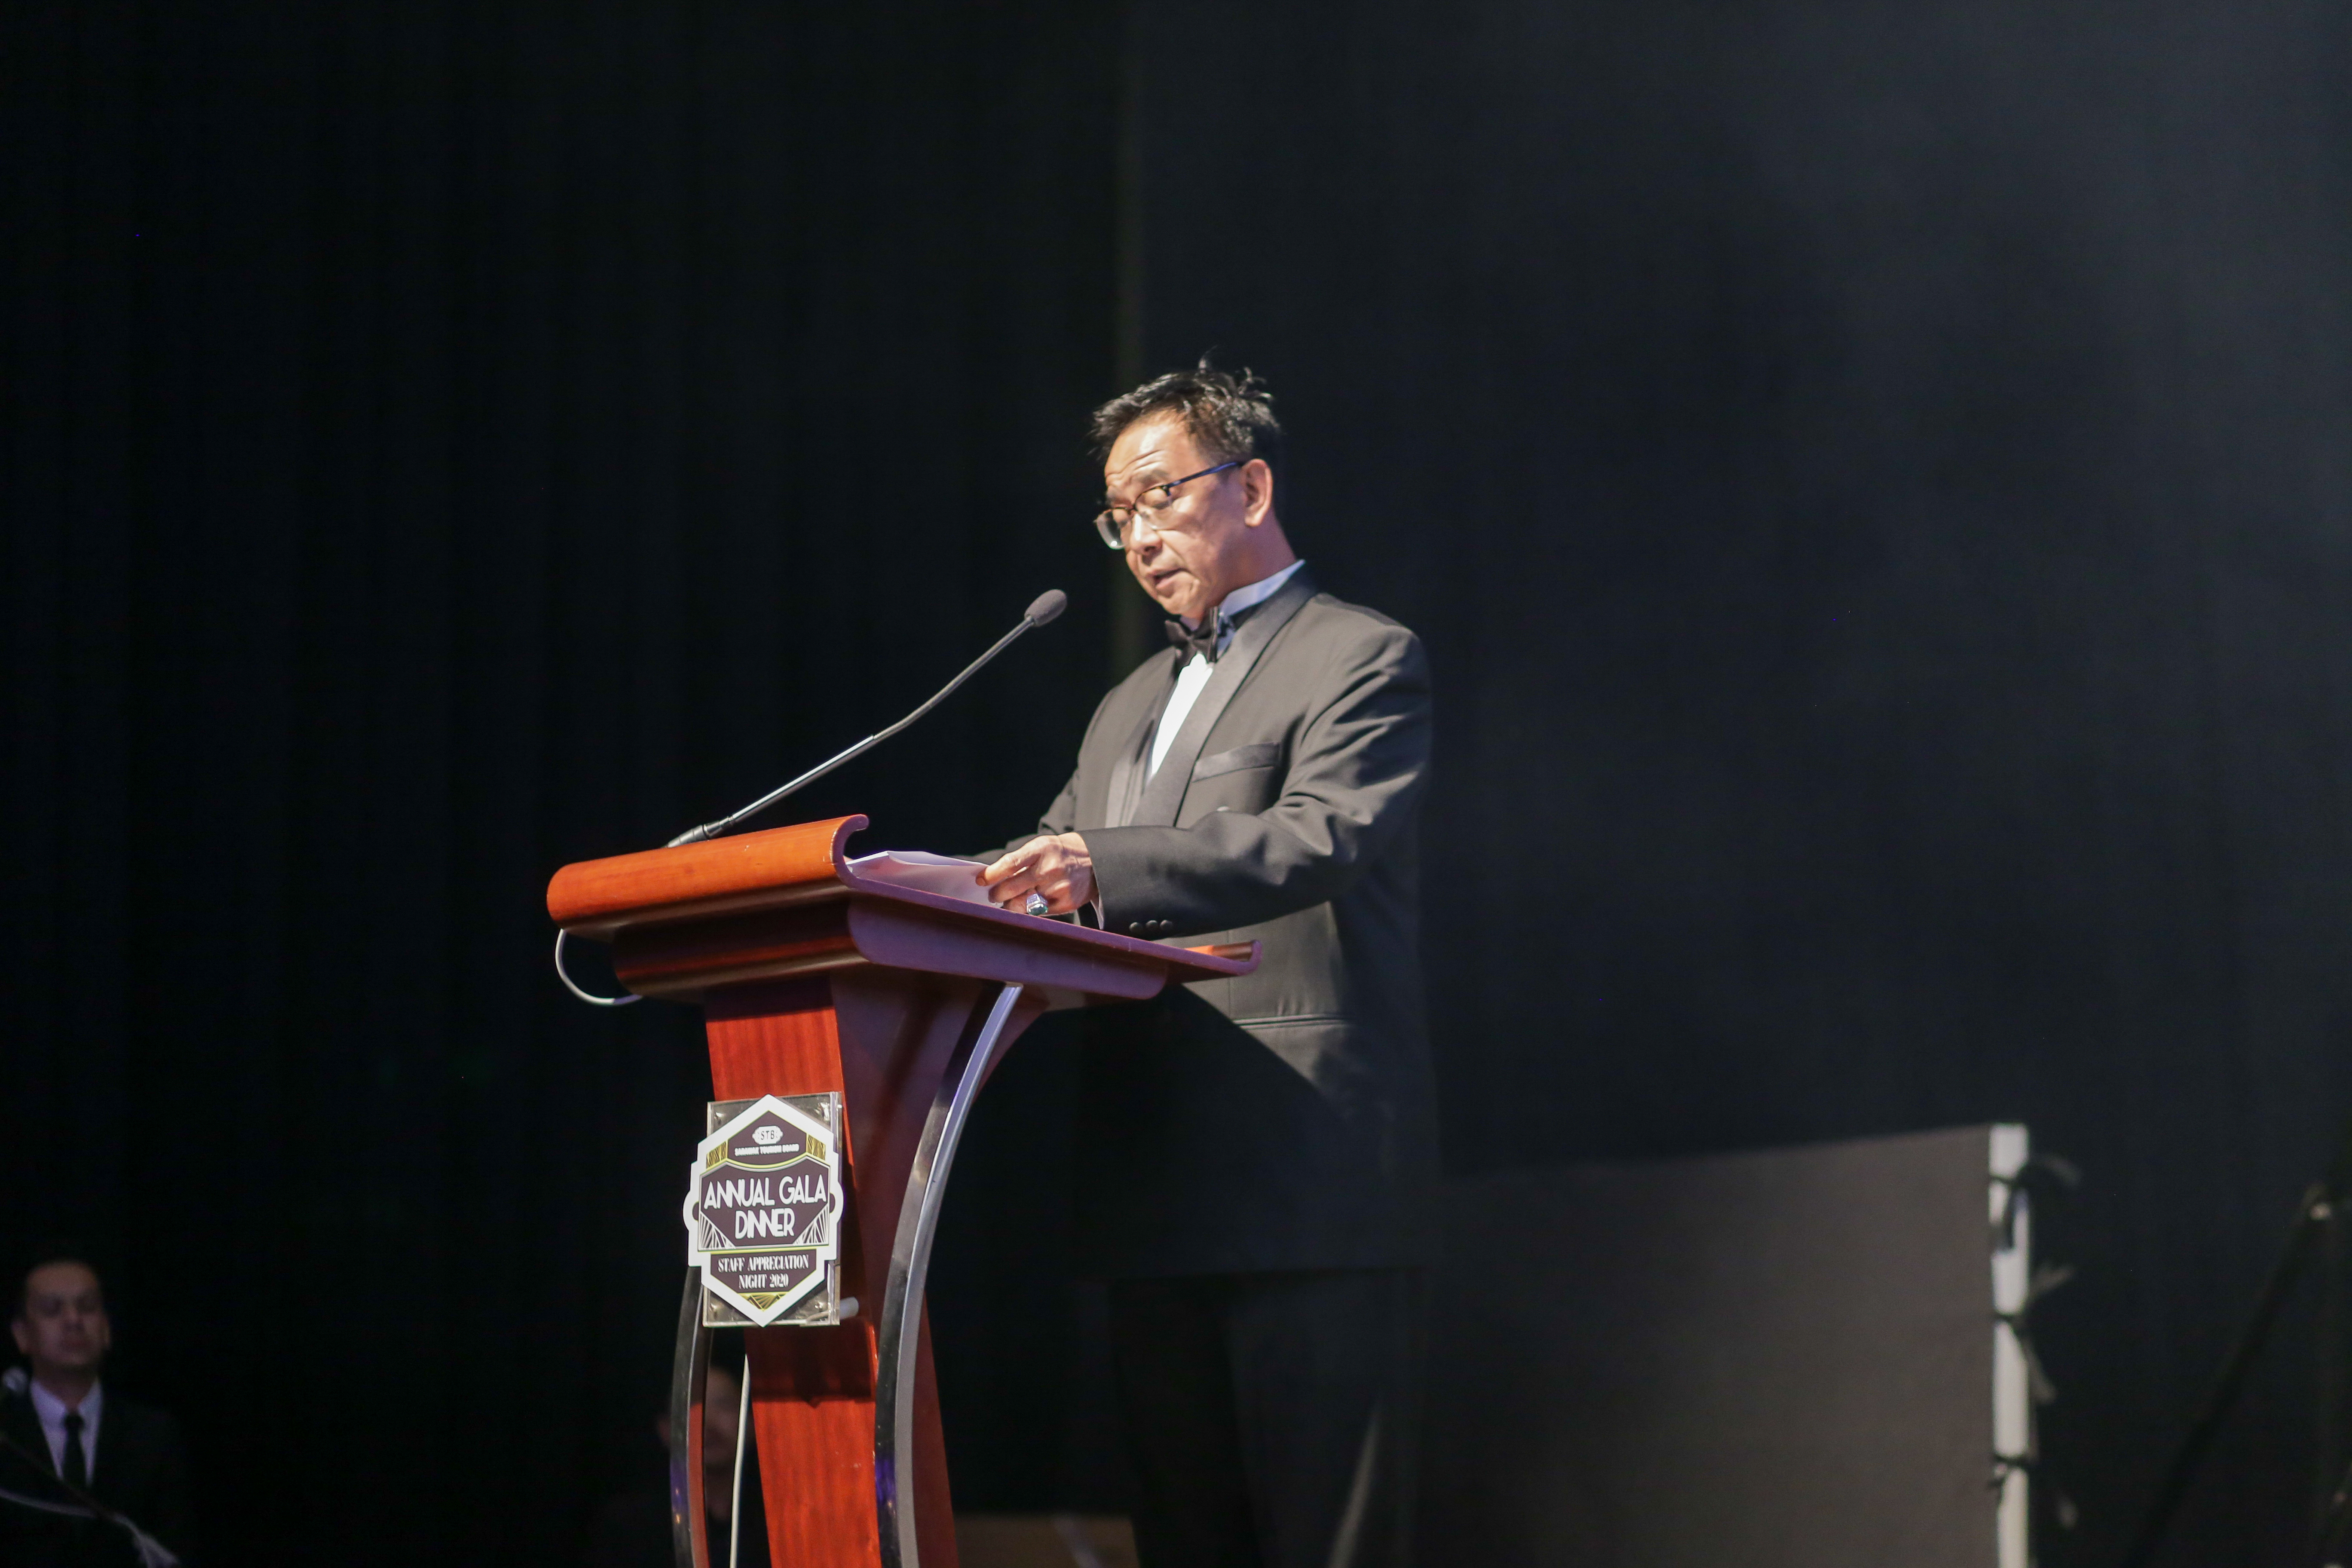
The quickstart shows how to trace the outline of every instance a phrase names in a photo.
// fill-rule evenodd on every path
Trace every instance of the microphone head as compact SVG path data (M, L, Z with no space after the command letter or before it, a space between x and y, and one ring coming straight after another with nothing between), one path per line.
M1040 595L1027 608L1024 617L1033 627L1044 626L1057 617L1067 605L1068 600L1066 593L1057 588Z

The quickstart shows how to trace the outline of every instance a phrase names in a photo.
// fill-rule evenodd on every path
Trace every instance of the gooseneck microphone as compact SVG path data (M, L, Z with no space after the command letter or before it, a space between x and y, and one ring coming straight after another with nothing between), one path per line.
M1021 621L919 708L891 726L863 740L814 769L725 817L690 829L668 842L674 847L714 838L916 723L1026 632L1053 621L1067 605L1067 595L1056 588L1039 595L1027 608ZM552 961L560 981L576 998L604 1007L625 1006L643 999L633 993L609 998L586 992L573 981L565 969L564 953L568 932L558 931Z
M1020 622L921 706L888 728L869 736L813 769L724 818L689 829L669 841L668 847L675 847L717 837L919 721L1026 632L1052 622L1067 605L1067 595L1059 589L1046 591L1031 603Z

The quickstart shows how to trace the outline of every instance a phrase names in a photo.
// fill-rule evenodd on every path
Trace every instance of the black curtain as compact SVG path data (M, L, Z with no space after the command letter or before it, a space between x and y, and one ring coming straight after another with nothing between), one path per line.
M119 1313L119 1387L171 1405L190 1431L215 1561L560 1563L597 1494L656 1474L653 1437L681 1267L676 1201L709 1085L698 1029L684 1008L593 1014L555 989L541 891L564 861L656 845L899 716L1058 584L1075 605L889 752L795 799L778 822L865 810L872 844L961 847L1015 833L1053 796L1105 677L1108 621L1082 421L1114 374L1114 17L1079 5L219 5L72 0L0 13L0 234L5 234L7 993L0 1067L0 1237L11 1258L58 1242L101 1253Z
M1211 347L1272 377L1297 456L1283 513L1325 580L1424 632L1440 683L1441 768L1430 811L1426 909L1451 1160L1464 1169L1748 1146L2012 1119L2086 1171L2087 1187L2042 1239L2083 1273L2039 1314L2059 1402L2045 1413L2046 1485L2073 1494L2082 1523L2045 1542L2050 1563L2111 1563L2352 1104L2352 21L2335 5L1710 4L1217 4L1144 8L1139 57L1163 61L1218 38L1216 69L1147 73L1141 110L1150 359L1172 364ZM2314 1338L2307 1317L2285 1329L2194 1500L2174 1562L2294 1560L2313 1500Z
M1451 1159L1463 1170L2021 1119L2089 1179L2043 1236L2085 1271L2044 1310L2049 1474L2084 1510L2051 1562L2109 1559L2351 1100L2346 958L2352 244L2345 16L2312 2L2039 9L2020 5L1143 7L1123 63L1116 16L1075 5L181 6L78 0L0 12L6 1016L0 1050L0 1244L97 1247L116 1287L122 1386L175 1407L193 1434L216 1554L276 1562L562 1561L583 1508L646 1467L677 1281L677 1186L708 1075L682 1010L590 1014L553 988L540 892L555 865L658 842L896 717L1054 584L1073 611L892 751L791 803L786 819L867 810L875 843L961 847L1013 833L1051 795L1108 670L1113 621L1076 430L1143 307L1148 369L1213 348L1271 374L1295 438L1284 511L1325 578L1426 633L1444 684L1428 909ZM961 1499L1043 1506L1097 1484L1082 1303L1053 1279L1059 1044L1041 1035L999 1077L966 1150L939 1281L942 1377ZM2310 1325L2291 1324L2194 1505L2181 1560L2282 1554L2310 1500Z

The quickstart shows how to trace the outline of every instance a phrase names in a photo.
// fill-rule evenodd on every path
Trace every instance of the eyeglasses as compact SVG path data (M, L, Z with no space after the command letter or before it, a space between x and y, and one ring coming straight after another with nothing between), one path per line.
M1246 459L1235 459L1211 467L1181 478L1147 488L1130 504L1108 506L1094 518L1095 525L1105 544L1115 551L1126 548L1126 531L1138 516L1159 529L1158 518L1174 503L1178 488L1192 481L1242 466Z

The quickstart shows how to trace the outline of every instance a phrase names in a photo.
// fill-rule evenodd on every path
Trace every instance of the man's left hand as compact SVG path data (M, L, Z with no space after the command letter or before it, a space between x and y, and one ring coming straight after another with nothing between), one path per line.
M1047 900L1049 914L1069 914L1088 903L1096 897L1091 860L1081 835L1071 833L1037 837L982 869L977 879L989 889L989 896L998 906L1022 910L1031 891L1041 893Z

